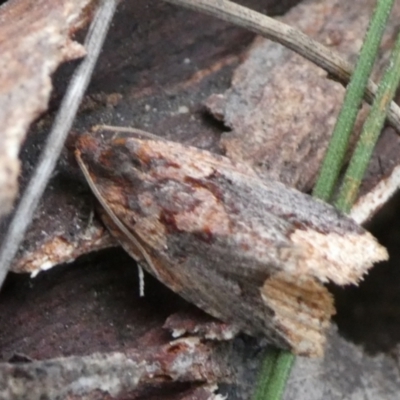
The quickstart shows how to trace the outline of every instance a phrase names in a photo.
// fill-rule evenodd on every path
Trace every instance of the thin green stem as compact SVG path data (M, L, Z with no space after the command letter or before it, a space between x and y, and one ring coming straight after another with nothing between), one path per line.
M364 124L363 129L344 179L338 199L336 203L337 208L347 213L354 202L377 140L382 128L390 105L400 81L400 33L396 41L389 63L388 67L378 87L377 95L367 119Z
M272 349L268 353L264 361L257 387L255 394L252 400L270 400L281 399L293 364L295 360L295 356L291 353L287 351Z
M275 348L268 348L267 353L264 359L262 367L260 372L256 390L252 400L263 400L267 399L266 393L269 383L270 378L275 367L276 362L278 354L279 354L279 350Z
M378 0L371 22L364 41L354 73L347 88L345 96L332 136L322 167L320 171L318 180L314 188L313 195L325 201L329 201L332 195L335 184L338 178L348 144L350 135L354 125L362 100L363 95L378 51L379 46L394 0Z
M378 0L377 5L364 41L355 70L347 89L344 99L321 170L313 192L314 196L329 202L339 174L348 145L350 134L353 129L357 114L361 104L364 91L376 57L385 26L391 10L394 0ZM281 400L295 358L294 355L286 351L277 351L277 353L272 352L267 355L253 400ZM364 145L360 145L358 158L367 164L372 152L369 147L372 141L376 141L375 137L366 136ZM379 89L380 101L375 102L380 105L379 109L387 109L392 97L389 98L389 92ZM338 201L338 208L343 210L354 199L350 197L345 205ZM384 114L379 116L379 131L384 121ZM391 71L396 69L400 72L400 65L393 66L395 57L391 64ZM357 165L356 170L364 168ZM350 176L347 181L353 181ZM389 78L394 81L395 77ZM376 122L370 124L375 126Z

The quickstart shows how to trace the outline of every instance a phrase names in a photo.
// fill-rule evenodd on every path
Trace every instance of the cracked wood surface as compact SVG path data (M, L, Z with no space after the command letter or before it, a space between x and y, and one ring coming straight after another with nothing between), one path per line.
M80 44L72 39L73 33L85 23L90 16L90 7L93 0L80 0L76 1L66 0L49 1L43 0L34 2L23 0L11 0L0 7L0 51L1 55L0 68L0 118L2 129L0 140L0 216L10 211L18 189L17 180L20 169L18 154L20 146L24 139L30 124L42 114L47 108L52 88L51 76L61 63L84 56L85 50Z

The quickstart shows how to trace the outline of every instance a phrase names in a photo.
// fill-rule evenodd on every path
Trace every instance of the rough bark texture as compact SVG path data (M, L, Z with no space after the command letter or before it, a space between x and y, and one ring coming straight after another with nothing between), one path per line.
M212 93L222 93L229 89L232 72L244 57L243 52L252 40L252 35L214 19L167 5L160 1L136 1L122 2L74 130L81 132L98 123L135 126L172 139L218 152L219 137L224 128L204 113L202 104ZM11 274L0 294L0 352L3 360L43 360L70 356L89 355L95 352L123 352L171 341L169 333L159 328L164 325L176 333L189 330L189 326L196 326L197 311L149 277L145 278L145 298L140 298L134 262L119 250L109 250L41 274L35 279ZM392 263L374 268L370 276L357 288L335 290L339 310L337 320L341 333L360 344L358 348L341 339L335 331L329 339L325 358L320 361L298 359L286 393L286 400L328 399L374 397L394 399L400 388L397 378L397 364L390 358L400 340L399 301L399 260L394 257L398 248L395 215L398 203L389 211L385 210L384 228L376 228L375 232L383 231L383 242L392 246ZM18 259L14 268L18 271L35 271L49 248L58 241L70 243L72 248L59 258L50 252L50 263L69 260L94 248L94 240L81 244L93 215L92 198L84 185L78 186L77 171L65 153L32 227ZM220 391L231 399L249 399L263 355L263 347L246 337L241 337L227 346L219 344L232 358L231 365L236 377L218 384ZM400 153L400 138L387 129L378 144L363 190L367 191L398 164ZM194 392L203 390L196 383L161 385L154 382L142 392L130 397L136 399L196 399ZM51 122L50 115L33 126L22 151L24 184L30 174ZM70 65L56 73L52 107L57 106L71 71ZM30 123L45 107L47 99L27 118L17 135L20 139ZM184 326L165 323L169 316L184 311L187 317ZM251 0L240 3L270 13L265 1ZM351 36L352 24L334 30L333 38L339 30ZM359 13L367 15L365 0L345 5L351 9L359 3L365 8ZM43 2L11 1L7 4L28 4L35 7ZM97 391L92 398L102 399L111 397ZM366 351L381 352L380 356L372 356ZM51 212L58 206L67 212ZM50 2L55 7L66 2ZM320 2L321 7L331 7L328 3ZM12 147L15 156L17 148L12 141ZM6 220L0 231L5 232ZM150 332L154 329L158 340ZM357 43L361 38L353 35ZM123 392L119 398L127 399ZM75 138L71 137L71 149Z
M75 128L81 132L95 124L102 123L140 127L175 140L218 151L219 128L210 117L205 117L202 102L216 90L225 90L229 85L230 73L239 60L239 56L254 36L247 32L196 13L191 13L155 0L150 8L146 2L121 3L87 96L83 104ZM72 259L77 256L111 244L111 240L107 233L99 227L97 217L93 219L94 211L92 198L85 184L80 186L75 183L78 176L74 161L66 155L61 162L57 177L51 182L12 269L21 272L38 271L43 265L49 267ZM24 184L32 170L51 123L49 116L33 128L22 151L24 164L22 180ZM54 78L57 84L54 96L54 104L58 100L69 76L70 68L64 68ZM65 209L63 213L55 212L54 203ZM74 148L76 136L70 136L70 149ZM6 224L4 220L2 231L4 235ZM202 28L208 26L206 34Z
M257 155L250 164L259 164L259 172L273 167L273 176L277 177L279 168L283 171L281 179L304 189L309 188L315 178L317 166L321 159L333 122L333 115L337 112L343 92L341 85L328 80L322 71L280 46L258 39L250 52L242 57L253 35L214 19L155 1L151 8L140 2L121 4L108 38L98 67L76 123L76 132L81 132L95 124L102 123L138 127L168 138L220 153L219 143L222 127L204 113L203 104L210 95L226 91L229 87L233 69L244 59L234 76L233 86L241 92L229 89L227 93L228 100L225 110L236 123L247 121L249 125L258 124L256 130L224 133L223 143L236 143L229 154L240 159L253 156L251 148L257 147ZM115 245L113 241L98 221L94 212L92 198L84 183L80 187L76 182L79 176L72 159L65 156L60 164L59 173L50 184L23 245L11 269L20 272L37 272L97 249ZM287 18L291 24L302 20L301 27L306 33L317 36L319 27L322 42L329 44L329 38L340 36L340 40L333 41L331 45L351 57L359 46L367 21L368 11L372 13L372 3L356 2L350 7L334 3L327 5L309 1L291 10ZM364 194L391 172L400 160L400 138L390 129L386 129L379 142L362 188ZM23 149L23 183L30 174L51 122L49 116L34 127ZM391 24L383 43L382 62L386 59L396 31L395 17L400 11L400 6L396 3ZM57 84L53 103L56 104L68 78L70 68L65 68L56 75ZM261 146L257 145L260 133L274 135ZM236 102L251 113L251 119L235 106ZM308 111L301 119L294 115L295 111L301 113L305 104ZM71 135L69 143L72 150L77 136ZM237 147L243 132L246 142ZM260 4L248 2L247 6L256 7ZM299 18L309 10L310 17ZM304 93L300 96L294 96L292 91ZM55 204L65 212L56 212ZM264 60L269 66L264 73ZM5 220L0 235L5 232ZM239 76L244 76L244 81L240 83ZM202 29L207 24L207 33ZM233 116L242 115L242 119Z
M42 113L47 109L52 87L51 80L51 75L61 63L83 56L85 52L82 46L71 39L72 34L90 17L89 6L95 1L87 0L60 0L54 1L42 0L33 2L25 0L11 0L0 7L0 72L0 122L2 129L0 137L0 217L10 210L18 189L17 180L20 169L18 158L19 148L24 139L30 124Z
M314 360L298 357L295 362L283 399L288 400L337 400L341 399L352 400L372 398L390 400L398 399L400 386L399 365L394 357L381 355L375 356L368 355L365 350L345 340L339 336L335 329L331 331L324 359Z
M154 358L160 357L163 349L172 349L172 338L162 326L167 318L167 327L184 335L185 330L192 336L212 325L215 332L216 324L149 276L145 277L145 297L140 299L137 272L131 259L120 250L114 249L83 258L74 265L64 265L32 279L25 275L11 275L0 295L1 352L0 379L5 379L8 370L39 372L34 368L40 360L64 369L69 365L59 358L75 356L70 380L78 364L90 359L92 353L102 353L105 360L112 361L111 354L116 352L125 354L120 358L141 357L146 362L150 361L148 349L152 349ZM297 358L285 395L284 400L356 399L369 396L396 400L400 386L396 353L372 356L363 348L350 343L339 336L335 328L329 335L325 357L320 359ZM235 400L246 400L250 397L265 349L248 337L242 336L231 342L202 341L194 347L190 359L212 360L213 364L207 364L203 373L206 378L219 380L219 393ZM202 389L201 380L189 378L182 383L164 382L168 374L141 386L141 391L126 391L123 384L110 395L100 389L86 392L87 399L161 399L165 400L196 399L193 391ZM116 363L109 362L100 373L93 375L93 382L101 387L106 377L113 373ZM165 370L170 372L173 365L167 361L186 354L183 347L176 347L164 361ZM19 374L22 391L34 390L38 393L44 389L40 386L32 386L32 381ZM356 315L358 328L374 340L367 326ZM373 331L375 338L389 334L379 323ZM49 380L46 393L60 393L60 387L52 386ZM195 364L189 364L187 377L196 371ZM374 297L374 308L381 303L378 292ZM132 389L136 386L132 380L126 384ZM83 382L75 388L82 390ZM71 398L82 399L81 394ZM83 361L78 356L88 356Z
M27 398L34 400L75 398L96 399L102 391L104 396L110 396L115 399L124 396L134 397L157 381L157 385L169 386L171 381L179 383L191 383L194 390L196 384L201 385L205 382L225 380L231 372L228 364L216 358L219 352L211 345L203 345L199 339L189 337L158 346L148 346L144 349L127 351L123 353L96 353L86 356L75 356L42 361L34 361L0 364L0 394L2 399ZM199 399L210 399L215 398L216 385L208 384L209 390L203 387L203 395Z
M289 50L271 41L259 38L254 43L247 55L245 61L234 73L231 88L222 95L213 95L207 102L208 108L233 131L223 134L221 143L229 158L246 162L261 173L305 192L312 189L344 96L345 89L342 85L327 78L326 72ZM354 62L359 51L375 1L349 3L344 0L325 2L311 0L303 2L281 18L285 23L295 27ZM382 55L376 72L380 71L387 57L388 51L393 45L397 29L397 22L400 15L400 4L397 3L394 8L391 21L382 46ZM360 130L367 111L365 107L358 120L356 131Z
M0 324L2 328L0 338L1 359L0 370L0 390L19 390L19 396L1 398L25 398L36 399L42 394L49 398L65 398L67 393L79 400L85 394L87 399L197 399L192 392L198 392L202 386L210 394L215 392L209 388L218 384L221 391L236 400L249 398L266 347L253 339L244 336L231 341L209 341L200 332L222 331L227 329L180 298L147 274L145 278L145 297L139 297L139 280L134 261L121 250L114 249L81 259L74 265L65 265L42 274L33 280L25 275L11 275L0 294ZM130 369L119 375L119 380L111 378L122 369ZM176 337L182 336L175 340L169 332L172 327ZM166 319L172 315L172 320L163 328ZM188 333L188 323L196 332ZM77 379L83 374L87 379Z
M323 353L326 329L334 312L331 296L321 282L332 282L343 285L358 282L373 264L387 259L387 253L370 234L331 206L278 182L260 178L244 164L232 162L229 158L170 141L139 139L126 132L116 132L112 129L99 129L80 138L77 144L76 156L88 182L100 205L102 218L108 229L129 254L144 268L172 290L210 314L239 328L242 332L265 338L271 343L300 355L319 356Z

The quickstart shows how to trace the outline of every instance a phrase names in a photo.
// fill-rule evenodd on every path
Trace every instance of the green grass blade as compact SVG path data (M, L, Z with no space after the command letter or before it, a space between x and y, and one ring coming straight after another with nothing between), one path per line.
M378 87L377 95L364 126L344 179L338 199L336 203L337 208L345 212L349 212L355 200L362 180L366 170L374 148L382 128L391 102L394 96L400 80L400 35L399 33L389 63L388 67Z
M347 88L345 96L320 173L312 195L326 201L330 200L335 185L338 178L350 137L370 74L379 48L380 43L394 0L378 0L370 25L365 38L353 76ZM280 400L283 395L288 377L295 360L295 356L287 351L277 350L277 353L270 352L266 358L253 400ZM373 135L373 139L366 137L364 142L368 145L366 150L360 143L359 158L367 164L372 152L368 147L371 141L376 140ZM379 110L391 102L385 95L385 91L380 102ZM340 200L337 205L339 209L344 210L347 205ZM371 126L379 126L376 122L370 122ZM352 198L348 198L348 204L351 204ZM359 174L358 169L364 168L357 166L357 174ZM347 181L351 182L353 178L349 177ZM396 69L392 64L392 70ZM400 66L396 68L400 72ZM389 79L395 80L395 77Z
M291 352L275 349L270 350L265 358L255 394L251 400L270 400L281 399L293 364L295 360L295 356Z
M394 0L378 0L371 22L364 41L354 73L347 88L345 96L331 139L318 179L313 191L314 196L326 201L330 201L341 168L350 137L362 100L363 96L378 50L379 46Z

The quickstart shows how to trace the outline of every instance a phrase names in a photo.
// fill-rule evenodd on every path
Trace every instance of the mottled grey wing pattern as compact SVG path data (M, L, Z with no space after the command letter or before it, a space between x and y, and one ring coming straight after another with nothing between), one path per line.
M332 297L321 283L330 280L340 284L357 282L373 262L386 257L386 253L371 236L351 220L341 215L332 207L277 182L261 180L253 171L224 157L169 141L140 139L123 135L103 136L97 132L97 136L85 136L80 139L77 152L78 159L88 181L104 209L103 220L127 251L145 268L173 290L212 315L235 325L245 332L257 336L263 335L272 343L300 354L317 355L322 353L325 330L334 311Z

